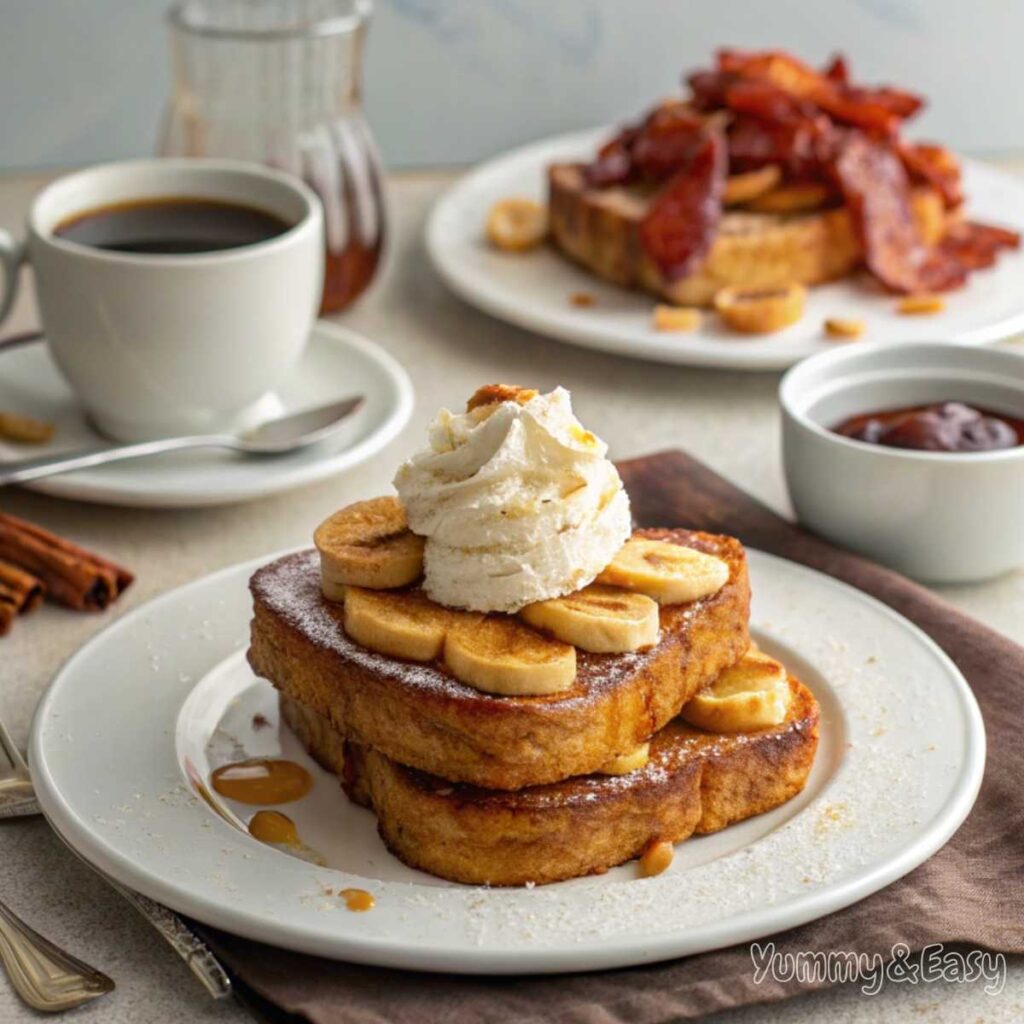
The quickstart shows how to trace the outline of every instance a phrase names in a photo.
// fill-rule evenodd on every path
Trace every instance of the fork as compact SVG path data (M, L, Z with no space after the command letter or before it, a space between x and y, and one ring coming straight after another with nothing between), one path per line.
M112 991L116 984L106 975L63 950L31 928L0 900L0 959L6 968L15 989L29 1007L42 1012L56 1012L74 1008Z
M0 901L0 959L6 968L14 988L25 1002L34 1009L45 1012L55 1012L73 1008L101 996L114 989L114 982L106 975L61 949L28 926L4 903ZM27 767L0 720L0 746L10 766L6 768L0 767L0 818L39 813Z
M27 766L0 720L0 747L10 765L5 769L0 760L0 818L36 814L40 812L35 796Z
M71 1008L113 989L114 983L111 979L61 950L20 921L9 909L0 902L0 959L7 968L16 989L31 1007L51 1011ZM54 827L54 832L69 849L133 905L155 928L182 959L211 996L219 1000L232 994L232 983L228 974L209 948L181 918L168 908L123 886L83 859ZM26 816L40 813L27 765L0 720L0 747L9 767L0 758L0 817Z

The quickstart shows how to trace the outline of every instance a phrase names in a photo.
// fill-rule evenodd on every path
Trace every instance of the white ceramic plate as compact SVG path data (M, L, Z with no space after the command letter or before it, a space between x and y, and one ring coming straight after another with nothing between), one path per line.
M471 973L558 972L609 968L693 954L789 928L857 901L913 869L942 846L969 812L983 773L985 742L981 716L968 687L951 661L918 629L870 597L810 570L752 550L755 637L810 685L822 705L821 744L807 789L781 808L713 835L682 843L670 871L654 879L638 879L634 862L595 877L530 889L490 889L449 884L401 865L380 843L371 812L349 805L336 780L311 764L288 733L279 736L273 691L251 675L243 659L251 608L245 582L258 563L238 565L168 594L123 617L75 655L56 678L36 713L29 755L44 814L83 856L123 883L209 924L264 942L338 959L425 970ZM311 795L282 809L296 821L301 837L326 863L322 867L253 840L238 827L254 810L221 802L219 815L189 786L186 764L202 777L222 761L279 751L307 765L317 781ZM371 890L377 902L372 912L354 913L325 891L348 886ZM271 725L255 727L257 712Z
M751 370L781 369L834 344L823 338L822 325L826 317L857 317L867 322L866 338L875 341L947 340L978 343L1006 338L1024 330L1024 251L1003 253L994 268L975 274L963 290L950 294L942 314L924 317L899 316L893 300L852 279L810 289L805 315L799 323L777 334L761 337L741 336L723 329L713 315L706 316L701 331L691 334L655 332L650 325L655 298L607 284L547 248L526 255L504 254L487 245L482 234L487 212L495 200L515 194L545 200L547 164L589 158L612 130L605 128L556 137L510 152L480 166L461 178L436 204L427 228L427 246L433 263L448 285L466 301L498 318L548 336L590 348L669 363ZM964 166L969 216L1024 231L1024 180L969 160ZM597 302L588 308L572 307L568 298L575 292L592 292Z
M25 485L55 496L119 505L147 507L190 507L247 501L321 480L366 461L392 440L407 423L413 407L412 388L404 369L380 347L352 331L321 320L314 327L300 363L276 391L261 400L259 414L266 419L309 408L355 394L364 394L365 404L336 435L323 442L287 456L259 460L212 449L162 455L78 471ZM0 350L0 408L23 412L57 424L54 443L42 448L0 442L0 462L55 452L96 446L103 440L93 431L69 387L52 362L44 342Z

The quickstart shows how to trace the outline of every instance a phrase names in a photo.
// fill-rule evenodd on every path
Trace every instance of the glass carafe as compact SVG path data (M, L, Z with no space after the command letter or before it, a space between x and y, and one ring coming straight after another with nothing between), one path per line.
M344 309L369 285L379 265L386 232L382 179L376 147L361 108L361 55L371 7L370 0L181 0L168 11L172 37L173 91L160 142L160 155L226 157L258 162L293 173L309 184L322 199L325 217L326 257L322 312Z

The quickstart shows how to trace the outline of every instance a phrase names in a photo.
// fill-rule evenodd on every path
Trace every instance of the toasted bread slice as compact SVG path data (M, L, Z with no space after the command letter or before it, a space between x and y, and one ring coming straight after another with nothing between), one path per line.
M351 798L374 809L384 842L403 862L455 882L509 886L547 883L600 872L639 855L650 840L680 841L694 834L710 833L773 808L795 796L805 785L817 747L819 708L809 689L790 678L791 700L785 721L777 726L744 734L714 735L674 719L652 739L648 765L623 776L590 775L511 792L461 785L403 766L374 749L346 743L325 719L298 702L282 696L282 714L305 747L325 768L338 774Z
M844 206L786 215L730 210L724 213L710 253L696 272L676 282L667 282L640 246L637 228L649 205L650 191L631 188L592 189L585 186L581 164L559 164L549 167L550 234L554 244L561 252L602 278L619 285L644 289L681 306L710 306L716 293L726 286L756 289L780 288L790 284L814 285L849 275L860 261L862 254L848 211ZM949 218L937 191L923 186L912 193L913 213L924 240L930 244L943 236Z
M343 630L343 607L322 597L316 552L291 554L257 571L250 584L255 606L248 660L256 673L324 717L351 740L375 748L399 762L448 779L494 789L517 789L593 772L615 756L632 750L672 719L692 696L742 657L748 647L749 584L743 545L731 538L682 530L645 530L638 533L711 553L729 564L729 578L717 593L693 602L659 608L661 638L655 646L627 654L600 654L577 651L577 675L570 689L544 696L495 696L460 683L439 663L418 664L372 652L354 643Z

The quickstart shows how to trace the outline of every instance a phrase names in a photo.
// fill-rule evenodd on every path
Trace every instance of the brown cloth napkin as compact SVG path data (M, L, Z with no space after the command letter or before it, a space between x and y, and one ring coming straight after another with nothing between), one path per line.
M897 574L834 547L787 522L684 453L671 451L627 462L620 466L640 526L684 526L738 536L744 543L805 564L871 593L924 629L946 651L968 679L981 707L988 735L988 765L979 798L967 821L940 852L907 876L854 906L774 938L779 951L847 951L888 957L896 942L916 951L932 943L966 943L1008 953L1024 952L1024 650ZM775 1001L827 984L763 980L755 984L749 947L742 945L673 962L593 974L507 978L429 975L337 963L290 953L203 928L212 945L240 980L273 1006L318 1024L479 1024L502 1021L568 1024L663 1024L752 1003Z

